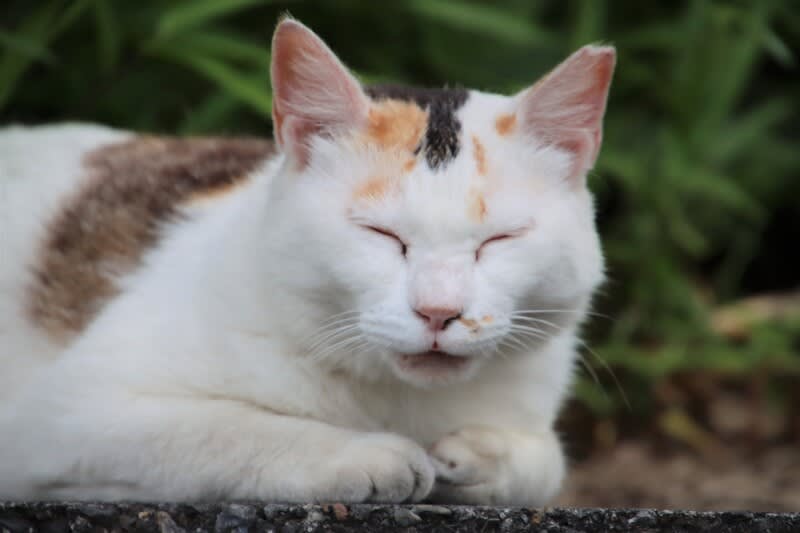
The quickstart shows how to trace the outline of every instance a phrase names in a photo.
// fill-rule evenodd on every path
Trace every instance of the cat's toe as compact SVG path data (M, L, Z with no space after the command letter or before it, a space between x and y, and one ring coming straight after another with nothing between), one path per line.
M506 440L492 428L480 426L470 426L446 435L434 444L429 451L431 458L436 469L436 484L430 499L436 501L456 503L490 504L503 499L507 466L505 460L508 454L508 446Z
M435 469L426 452L418 445L409 439L389 434L372 434L360 438L349 446L346 452L346 458L342 461L338 470L341 499L346 501L396 503L420 501L428 495L433 487L435 476Z

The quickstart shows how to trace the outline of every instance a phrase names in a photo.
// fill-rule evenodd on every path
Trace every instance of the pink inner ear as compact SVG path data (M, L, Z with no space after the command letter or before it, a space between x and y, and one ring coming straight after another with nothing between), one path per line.
M615 50L611 47L585 46L571 56L533 86L522 93L522 112L524 128L540 139L553 144L575 155L573 175L583 175L594 163L600 148L602 137L602 122L615 62Z
M291 19L286 19L279 24L273 39L271 72L273 89L273 117L276 141L302 164L307 163L309 138L313 135L334 135L355 126L366 122L368 101L359 84L330 50L311 30Z

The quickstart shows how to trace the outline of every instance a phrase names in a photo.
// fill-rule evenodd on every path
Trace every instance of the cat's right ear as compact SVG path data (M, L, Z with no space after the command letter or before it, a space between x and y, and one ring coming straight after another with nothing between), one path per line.
M369 101L360 84L321 39L305 26L291 18L285 18L279 24L273 36L271 74L273 93L273 114L274 134L279 147L301 167L308 163L310 138L315 135L334 136L367 123Z
M517 96L521 104L521 112L524 129L538 139L561 149L570 155L572 162L569 178L575 183L583 184L586 172L593 166L599 152L602 139L602 125L607 99L615 64L616 53L614 47L589 45L581 48L535 84Z

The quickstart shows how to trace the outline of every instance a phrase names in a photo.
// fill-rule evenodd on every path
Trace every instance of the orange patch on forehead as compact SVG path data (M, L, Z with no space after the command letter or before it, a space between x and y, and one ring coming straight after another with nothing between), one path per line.
M389 99L374 103L369 112L367 133L369 140L383 148L400 148L412 151L416 149L420 142L427 126L428 113L415 103Z
M512 113L513 114L505 114L501 115L496 119L495 123L495 127L498 134L502 136L505 136L513 132L516 126L516 122L517 120L516 115Z
M354 194L354 198L357 200L373 200L383 198L393 189L394 183L389 179L385 177L373 177L364 182L357 187Z
M476 190L475 190L470 193L470 197L468 203L468 214L471 219L481 223L485 220L487 213L487 208L485 200L482 193Z
M403 172L408 173L412 171L415 168L417 161L415 158L410 158L403 164L402 168Z
M488 168L485 147L474 134L472 137L473 148L473 152L476 162L478 170L479 175L484 176L487 174Z

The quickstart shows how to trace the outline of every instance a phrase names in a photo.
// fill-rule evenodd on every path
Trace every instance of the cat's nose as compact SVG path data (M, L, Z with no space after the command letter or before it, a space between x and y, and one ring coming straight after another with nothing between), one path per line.
M452 321L458 319L461 315L461 310L449 307L421 307L415 309L416 314L426 321L429 328L433 331L440 331L446 329Z

